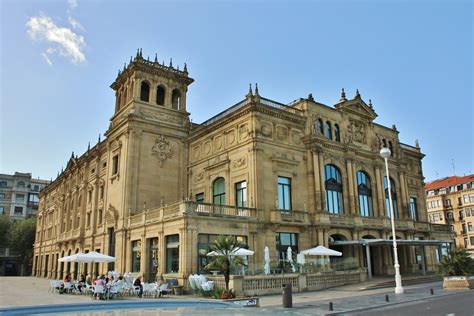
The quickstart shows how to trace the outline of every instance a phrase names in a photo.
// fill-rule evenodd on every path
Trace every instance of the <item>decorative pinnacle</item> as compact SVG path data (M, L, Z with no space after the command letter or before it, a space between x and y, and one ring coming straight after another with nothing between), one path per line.
M373 108L372 102L370 98L369 100L369 104L368 104L371 109Z
M415 141L415 144L416 148L420 148L420 146L417 138Z
M90 149L90 142L89 140L88 145L87 151L91 150Z
M71 159L72 158L73 160L74 156L74 151L72 151Z
M251 82L249 85L249 91L247 95L247 97L253 96L252 87Z
M314 98L311 92L310 94L309 94L307 99L311 101L314 101Z
M147 61L150 61L150 59L148 55L147 57Z
M132 62L132 56L130 56L130 59L129 64L133 63Z
M102 142L101 141L101 134L99 133L98 139L98 143Z
M118 76L122 75L121 74L121 70L119 68L118 72Z
M345 93L344 88L342 88L340 99L339 101L347 101Z
M142 54L142 48L140 48L140 52L139 57L142 58L143 57Z
M123 71L127 70L126 69L126 63L124 63Z
M155 53L155 57L154 62L157 63L158 63L157 54L158 53Z
M255 95L257 95L258 97L259 93L258 89L258 85L256 82L255 84Z
M360 98L361 96L358 89L356 89L356 93L355 98Z
M139 58L140 56L140 49L137 49L136 58Z
M187 73L188 72L187 68L187 64L185 62L184 64L184 70L183 71Z
M172 58L170 58L170 60L169 67L172 68L173 68L172 62Z

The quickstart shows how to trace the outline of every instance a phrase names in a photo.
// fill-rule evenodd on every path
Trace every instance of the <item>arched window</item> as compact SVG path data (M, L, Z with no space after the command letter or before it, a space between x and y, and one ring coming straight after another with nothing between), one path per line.
M394 157L393 156L394 154L392 142L390 141L388 141L388 147L390 151L390 156Z
M383 148L387 147L387 144L385 139L382 139L382 146Z
M17 187L20 188L25 188L25 183L23 181L19 181L17 184Z
M147 82L143 82L141 83L140 100L142 101L149 102L149 98L150 88L149 84Z
M315 123L315 132L321 135L323 135L323 123L321 119L319 118L318 118Z
M326 123L325 136L326 138L331 139L332 139L332 131L331 124L328 120Z
M156 96L156 103L159 105L164 105L165 103L165 90L163 86L159 86L157 87Z
M343 214L343 190L341 174L338 168L333 165L329 164L325 166L325 178L326 200L326 208L329 213L336 214Z
M334 127L334 133L335 141L340 142L340 130L338 124L335 124Z
M370 178L366 173L362 171L358 171L356 175L357 177L357 185L358 189L359 203L360 215L363 216L370 217L374 216L373 212L372 199L372 193Z
M181 94L179 90L178 89L174 89L172 93L172 108L178 110L182 109L181 108Z
M123 104L124 106L127 102L127 88L125 88L123 98Z
M393 206L394 218L398 218L399 217L398 213L397 200L396 187L394 182L393 179L390 179L391 192L392 204ZM388 177L384 176L384 181L385 201L385 205L387 217L390 218L389 196L388 191L388 185L387 178Z
M225 205L226 199L225 186L225 182L224 178L220 177L215 180L213 184L213 203L216 204L221 205Z

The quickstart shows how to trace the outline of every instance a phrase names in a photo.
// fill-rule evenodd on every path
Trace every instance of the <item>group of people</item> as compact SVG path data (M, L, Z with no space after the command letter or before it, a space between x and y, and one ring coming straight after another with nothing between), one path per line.
M76 289L81 293L86 290L88 286L93 285L102 285L105 289L109 289L115 286L123 284L124 280L122 275L115 277L112 274L110 277L103 274L98 276L94 279L92 279L91 275L84 276L84 274L80 274L80 276L74 283L70 274L68 271L63 279L63 283L59 289L60 294L64 293L68 290L65 286L65 284L74 284ZM104 297L94 294L94 297L101 299Z

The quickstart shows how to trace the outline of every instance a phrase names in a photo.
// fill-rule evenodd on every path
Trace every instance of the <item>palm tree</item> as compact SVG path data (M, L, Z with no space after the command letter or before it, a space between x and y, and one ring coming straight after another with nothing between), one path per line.
M243 246L240 243L236 241L235 237L231 236L225 236L221 235L216 238L213 245L210 246L211 250L216 252L216 256L211 257L209 264L205 266L205 270L210 270L217 269L223 272L226 288L226 290L229 290L230 268L232 264L244 264L242 258L237 256L231 256L232 252Z

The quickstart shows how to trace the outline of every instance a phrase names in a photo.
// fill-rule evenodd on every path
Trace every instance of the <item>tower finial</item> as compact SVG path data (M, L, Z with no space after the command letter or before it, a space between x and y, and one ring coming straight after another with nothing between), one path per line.
M259 96L258 85L258 83L255 83L255 95Z
M101 141L101 134L99 133L98 139L98 143L102 142Z
M126 69L126 63L124 63L123 71L127 70Z
M415 144L416 148L420 148L419 142L417 138L415 141Z
M74 151L72 151L71 159L72 158L73 160L74 156Z
M150 59L148 55L147 57L147 61L150 61Z
M344 88L342 88L340 99L339 101L347 101L345 93Z
M250 97L253 96L252 86L250 82L249 86L249 90L247 95L246 96L246 97Z
M89 140L88 145L87 151L91 150L90 149L90 142Z
M137 49L136 58L138 58L140 57L140 49L139 48Z
M140 48L140 55L139 53L140 57L141 59L143 57L142 52L142 48Z
M170 58L170 60L169 67L172 68L173 68L172 62L172 58Z
M355 98L360 98L361 96L358 89L356 89L356 93Z
M158 53L155 53L155 57L154 62L157 63L158 63L157 54Z
M133 63L132 62L132 56L130 56L130 59L129 64Z
M373 109L373 107L371 99L369 99L369 104L368 104L371 109Z
M184 70L183 70L186 74L188 72L187 67L186 61L184 64Z

